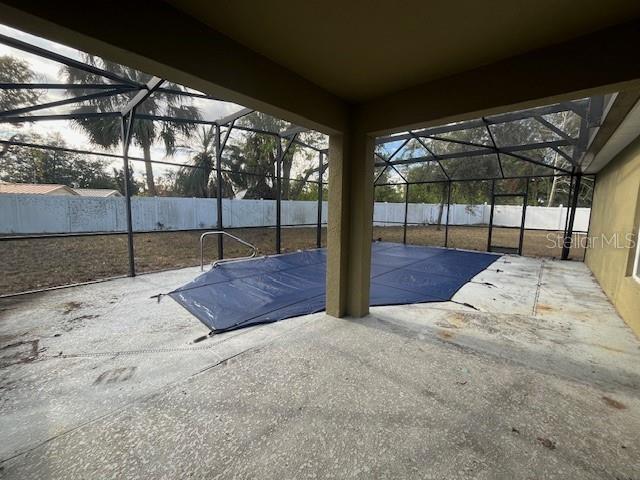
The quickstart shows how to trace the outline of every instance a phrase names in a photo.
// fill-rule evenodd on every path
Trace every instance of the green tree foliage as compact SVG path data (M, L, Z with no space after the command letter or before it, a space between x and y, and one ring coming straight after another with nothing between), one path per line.
M112 168L112 172L113 182L117 190L123 195L125 194L124 171L121 167L120 169ZM130 169L129 176L129 180L130 196L138 195L138 194L143 191L144 185L140 181L136 180Z
M290 200L313 201L318 201L318 193L319 187L318 183L313 183L309 182L304 184L304 186L295 197L291 196L289 198ZM324 201L328 200L328 189L327 185L323 185L322 192L322 197Z
M162 141L167 154L173 153L181 136L188 135L196 129L195 124L152 121L146 120L135 120L132 131L132 142L142 148L145 162L147 193L152 196L156 195L155 182L151 160L151 147L158 140ZM135 112L142 114L164 116L188 119L200 119L200 113L188 97L157 91L139 106ZM119 118L88 118L75 120L76 124L87 134L92 142L103 147L111 148L120 144L122 139L121 124ZM84 61L89 64L117 74L122 77L143 84L150 80L151 76L133 69L85 53ZM135 94L122 94L120 95L93 99L78 107L77 111L91 111L108 112L119 111ZM79 84L86 83L105 83L102 76L70 67L64 67L63 72L66 82ZM175 90L184 90L183 86L166 82L165 86ZM89 89L75 90L74 95L84 95L93 92Z
M439 204L441 213L447 200L447 176L452 180L451 202L459 204L480 204L491 201L491 182L483 179L496 179L496 190L509 193L524 192L526 182L521 179L501 179L501 169L507 177L533 176L529 184L529 204L535 205L557 206L568 201L569 177L542 177L558 172L557 168L571 170L572 164L558 151L549 148L522 152L526 156L549 167L539 165L508 155L489 155L444 159L440 161L425 161L423 159L443 156L478 149L483 146L492 147L494 141L500 146L509 146L556 140L562 138L536 119L531 118L492 126L490 135L486 128L482 127L448 132L431 139L411 140L394 155L393 161L407 161L395 166L408 182L442 182L410 186L409 202ZM392 175L398 185L376 186L376 201L404 202L404 190L401 178L388 168L378 180L378 184L387 184ZM544 117L551 124L576 139L580 126L580 117L570 112L561 112ZM583 184L580 190L579 205L584 206L589 204L593 186L592 178L583 178ZM400 145L396 143L376 150L380 156L387 159ZM565 149L563 153L571 155L572 149ZM504 201L521 202L516 198Z
M4 55L0 57L0 82L5 83L30 83L35 80L36 75L32 70L28 62L9 55ZM0 110L5 111L36 104L40 96L38 90L17 89L19 90L12 89L10 90L0 90Z
M79 154L61 151L19 147L11 147L0 160L0 180L6 182L19 183L59 184L81 188L101 188L118 189L123 192L121 177L122 173L115 170L113 176L106 171L107 163L102 161L90 160ZM39 136L32 136L30 140L35 143L44 144L62 148L66 146L60 135L50 135L43 138Z
M276 136L249 131L237 131L230 138L224 149L221 161L222 167L222 186L223 196L230 197L240 196L251 199L275 199L277 192L276 174L278 149ZM190 164L199 168L183 167L167 180L175 182L170 189L178 195L212 197L217 195L216 175L214 174L216 157L215 146L215 127L199 128L194 136L196 143ZM282 199L297 199L311 195L310 184L304 183L319 170L317 154L294 143L290 147L282 162ZM290 126L286 122L265 114L254 112L238 121L238 125L264 131L276 132L284 130ZM319 134L312 132L304 133L306 142L313 144L319 140ZM287 141L283 139L283 148L286 148Z
M31 69L29 63L25 61L9 55L0 56L0 82L5 83L29 83L34 81L36 77L35 73ZM0 90L0 111L7 111L36 104L40 98L40 94L37 90L17 89L7 89L5 90ZM9 145L5 144L0 147L0 159L9 151ZM10 138L11 141L21 139L22 135L15 133Z

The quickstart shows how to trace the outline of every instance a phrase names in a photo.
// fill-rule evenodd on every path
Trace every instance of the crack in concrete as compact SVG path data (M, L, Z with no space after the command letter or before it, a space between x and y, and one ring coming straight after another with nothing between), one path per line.
M540 292L540 288L542 284L542 280L544 267L545 263L545 259L542 259L540 266L540 270L539 272L538 279L532 312L532 315L535 316L537 312L537 308Z

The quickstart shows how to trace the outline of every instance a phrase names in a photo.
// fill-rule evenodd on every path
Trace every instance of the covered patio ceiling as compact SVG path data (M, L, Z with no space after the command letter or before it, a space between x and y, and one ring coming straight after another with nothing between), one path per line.
M328 0L301 2L294 0L280 0L265 2L253 2L249 8L245 2L212 2L204 0L168 0L172 6L254 51L287 68L335 95L351 102L361 102L506 59L533 50L554 45L628 20L640 14L638 2L623 0L610 0L604 9L600 0L515 2L511 0L495 0L488 4L474 0L440 1L406 0L397 4L386 2Z
M50 3L2 0L0 10L7 24L191 87L217 98L222 98L328 134L346 130L351 119L366 133L380 135L604 94L639 86L640 68L633 60L638 39L640 7L636 1L618 0L608 3L606 9L596 0L518 4L501 0L488 6L465 0L454 2L404 2L400 8L372 2L294 2L287 0L253 4L189 1L154 2L152 7L142 2L122 2L124 15L114 2L98 2L89 15L101 21L88 22L83 2Z

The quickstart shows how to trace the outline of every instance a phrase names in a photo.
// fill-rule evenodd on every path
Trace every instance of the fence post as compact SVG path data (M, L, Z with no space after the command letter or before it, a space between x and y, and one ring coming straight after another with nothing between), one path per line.
M560 204L559 207L557 226L557 230L564 229L562 221L563 217L563 204Z

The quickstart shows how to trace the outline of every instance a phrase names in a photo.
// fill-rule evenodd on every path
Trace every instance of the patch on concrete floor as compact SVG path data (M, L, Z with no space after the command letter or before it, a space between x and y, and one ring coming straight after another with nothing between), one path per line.
M444 339L448 339L453 337L454 335L453 333L446 330L442 330L438 332L438 336Z
M219 265L169 295L216 333L261 323L267 323L321 311L325 309L326 263L326 252L324 248ZM449 301L460 288L498 259L501 255L439 248L380 242L374 242L372 250L370 306L394 305Z
M124 382L132 378L137 368L136 365L132 367L125 367L108 370L101 373L96 379L92 385L108 384L115 383Z
M83 306L83 302L73 301L69 301L61 305L62 311L64 315L69 314L74 311L79 309Z
M99 315L86 314L74 317L64 322L63 329L64 331L69 332L77 327L81 327L85 325L84 321L94 319L99 317Z
M610 407L616 409L623 410L621 409L626 409L626 406L622 403L618 401L607 396L603 396L602 398L605 403Z
M538 437L537 439L540 444L546 448L552 450L556 449L556 442L544 437Z
M27 341L17 341L0 347L0 368L2 368L17 364L21 364L31 362L37 358L39 354L39 340L29 340Z

